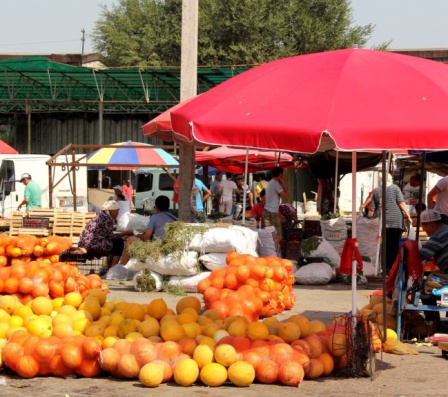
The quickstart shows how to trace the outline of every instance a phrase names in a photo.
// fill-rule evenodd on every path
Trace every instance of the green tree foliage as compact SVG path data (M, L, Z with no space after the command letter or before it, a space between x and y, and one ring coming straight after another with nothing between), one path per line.
M357 26L353 24L350 0L199 0L199 28L198 61L199 65L227 65L258 64L294 55L358 46L363 47L373 31L373 25ZM96 23L93 39L96 50L102 53L110 66L180 66L181 26L182 0L117 0L117 4L108 8L104 6L100 19Z

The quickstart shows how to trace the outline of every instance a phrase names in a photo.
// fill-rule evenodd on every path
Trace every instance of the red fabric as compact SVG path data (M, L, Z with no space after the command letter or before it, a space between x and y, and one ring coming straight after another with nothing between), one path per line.
M239 173L244 173L245 169L246 155L248 159L248 172L253 172L265 170L269 170L278 165L284 168L291 168L295 166L293 158L290 154L271 151L249 150L247 154L246 149L229 148L225 146L206 151L196 151L195 156L195 162L202 166L211 166L226 172Z
M175 182L173 188L173 194L172 201L177 204L179 203L179 195L180 185L180 181L179 177L178 177Z
M291 57L267 63L240 74L207 91L171 113L172 126L176 136L190 142L214 145L221 145L315 153L321 144L329 144L343 150L448 149L446 110L448 106L448 66L440 62L389 52L364 49L344 49Z
M358 243L356 238L348 238L345 242L341 256L341 260L339 269L339 273L344 274L352 274L352 262L355 261L357 262L357 272L362 271L363 267L363 263L358 247Z
M423 274L423 267L419 251L418 244L415 240L406 240L402 245L400 249L396 259L387 278L386 285L386 290L387 294L393 293L395 285L395 280L398 273L399 265L402 258L402 251L405 251L404 263L407 268L408 276L408 281L407 285L411 286L419 281Z

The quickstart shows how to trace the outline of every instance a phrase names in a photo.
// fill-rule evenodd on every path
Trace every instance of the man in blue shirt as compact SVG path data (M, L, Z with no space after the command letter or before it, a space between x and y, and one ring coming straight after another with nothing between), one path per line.
M177 218L169 212L169 197L161 195L157 197L155 201L155 214L151 216L145 232L141 235L128 237L120 260L120 264L126 265L129 260L129 246L136 241L149 241L163 238L165 234L165 225L177 221Z
M195 178L194 184L192 189L191 198L191 202L192 210L195 214L195 221L200 222L205 222L204 204L208 198L212 196L211 192L199 178Z

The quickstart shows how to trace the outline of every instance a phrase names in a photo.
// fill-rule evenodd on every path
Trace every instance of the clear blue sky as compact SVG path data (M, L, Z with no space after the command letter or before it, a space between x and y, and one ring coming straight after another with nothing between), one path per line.
M2 16L0 24L0 53L81 53L81 28L86 30L85 53L93 51L90 35L101 12L100 4L108 5L116 4L118 0L0 0L0 12ZM367 48L392 40L390 48L448 48L448 24L446 20L448 13L448 0L352 0L353 16L356 24L364 25L370 23L377 26Z

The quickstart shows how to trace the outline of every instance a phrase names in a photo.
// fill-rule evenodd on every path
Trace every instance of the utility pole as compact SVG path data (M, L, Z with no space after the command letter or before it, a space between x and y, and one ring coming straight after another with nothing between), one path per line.
M182 101L197 95L197 64L198 42L198 0L182 0L182 25L181 48L181 85L180 100ZM195 175L194 175L195 146L180 144L180 161L179 218L186 222L192 222L194 217L191 207L191 193Z
M85 29L83 29L81 30L82 36L81 40L82 42L82 50L81 54L84 55L84 51L85 37Z

